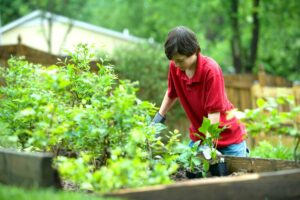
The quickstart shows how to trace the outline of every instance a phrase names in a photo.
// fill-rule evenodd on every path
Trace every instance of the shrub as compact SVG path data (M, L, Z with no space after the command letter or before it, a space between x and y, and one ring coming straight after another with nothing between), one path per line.
M279 144L274 146L270 143L267 141L260 141L257 147L255 147L251 152L250 150L250 155L251 157L268 158L278 159L289 160L293 160L293 150L290 148L283 146L280 142Z
M137 84L126 80L118 79L111 66L98 65L99 70L97 74L89 71L89 61L93 56L86 45L80 45L75 52L70 54L71 59L59 63L64 66L55 66L45 67L31 64L23 59L10 59L8 69L0 69L8 86L0 88L0 93L4 96L0 100L0 136L13 144L22 150L31 151L43 151L52 152L55 156L59 156L56 164L62 176L76 183L82 188L104 192L126 187L135 187L146 185L168 183L172 181L169 177L177 168L175 161L176 157L173 150L176 146L178 134L171 132L170 137L166 144L161 143L160 137L154 136L161 127L151 125L151 117L156 111L154 105L136 98ZM70 154L73 158L63 156Z
M153 102L158 106L160 106L164 95L167 89L167 79L169 66L169 62L164 54L164 50L162 46L158 45L140 44L129 46L124 46L119 48L114 52L113 57L116 64L116 73L122 78L128 79L134 81L138 81L139 83L140 89L137 94L141 99L146 100ZM179 104L175 104L174 108L170 112L167 117L168 117L167 124L172 129L180 127L176 127L176 122L181 118L186 118L183 110Z
M258 99L257 102L258 107L254 109L249 109L241 113L241 117L245 124L248 132L250 136L255 137L260 134L286 135L291 136L295 138L295 146L293 152L295 160L299 159L298 149L300 142L300 134L299 123L297 123L297 119L299 116L300 110L300 106L295 106L295 100L293 96L283 96L283 97L263 99ZM289 107L289 111L283 111L279 109L281 105L285 105Z
M168 132L166 141L163 143L159 134L166 127L160 124L152 124L151 117L157 111L153 104L143 101L136 97L137 83L117 78L112 67L98 64L98 73L90 72L89 62L93 56L85 45L80 45L74 53L70 53L70 60L61 61L61 66L54 65L46 68L42 66L30 64L25 59L10 59L8 68L1 70L7 85L0 88L0 129L1 143L7 146L12 144L17 148L27 151L35 151L52 152L56 158L54 163L64 180L71 181L82 189L103 192L108 192L122 188L132 188L147 185L163 184L172 182L170 177L178 168L177 162L184 164L192 159L194 165L202 165L203 169L208 170L208 162L194 158L197 154L188 154L188 159L178 159L180 155L183 157L179 141L179 131ZM200 131L212 134L206 142L210 146L219 133L218 124L211 125L207 118Z

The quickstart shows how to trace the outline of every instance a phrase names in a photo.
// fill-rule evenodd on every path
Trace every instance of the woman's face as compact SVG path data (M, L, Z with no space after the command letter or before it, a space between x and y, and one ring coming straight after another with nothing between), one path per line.
M192 55L188 57L186 55L182 55L177 53L172 57L172 61L174 61L176 67L183 71L190 69L191 69L196 66L197 58L196 52Z

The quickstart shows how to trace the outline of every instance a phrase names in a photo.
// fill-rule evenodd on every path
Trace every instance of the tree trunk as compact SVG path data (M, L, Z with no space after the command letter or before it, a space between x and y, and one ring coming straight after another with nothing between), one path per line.
M239 0L231 0L231 9L230 14L231 24L233 32L231 40L231 46L233 63L235 70L236 73L240 73L243 71L242 54L241 56L242 51L241 46L240 34L238 18L238 12Z
M256 61L258 45L259 37L259 4L260 0L253 0L252 16L253 20L252 29L252 37L250 47L250 52L249 59L247 63L246 70L247 72L251 72L255 65L255 61Z

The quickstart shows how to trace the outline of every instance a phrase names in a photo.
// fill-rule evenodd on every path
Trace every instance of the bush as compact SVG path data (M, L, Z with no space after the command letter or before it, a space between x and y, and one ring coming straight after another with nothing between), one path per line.
M293 149L286 147L279 143L278 145L274 146L270 143L266 141L262 141L260 142L259 143L257 147L255 147L251 152L250 150L250 155L251 157L268 158L278 159L287 160L293 160Z
M54 65L47 68L42 66L30 64L25 59L10 59L8 69L1 69L1 73L6 80L7 86L0 88L0 94L4 96L0 101L0 137L4 138L1 142L5 144L4 139L11 145L12 141L16 147L28 151L42 151L52 152L55 156L59 156L56 163L60 172L63 177L76 183L83 189L95 190L103 192L110 191L120 188L167 183L172 182L169 176L178 168L175 162L176 156L173 150L176 145L178 134L171 132L169 141L165 144L160 141L160 137L154 136L161 127L150 125L155 109L154 104L136 98L137 84L117 78L111 66L98 65L99 70L97 74L90 72L89 65L90 60L93 56L85 45L80 45L75 52L70 54L71 60L60 63L63 67ZM63 156L70 154L73 158Z
M179 163L186 166L190 165L192 159L192 165L203 165L202 169L208 170L208 162L191 157L197 154L188 153L180 156L185 151L192 150L188 147L183 149L179 142L179 131L169 132L164 143L158 135L165 127L160 124L152 124L151 119L156 110L153 104L136 98L137 84L126 80L118 79L113 70L113 66L105 66L98 63L98 73L90 72L89 62L93 56L85 45L80 45L75 52L70 54L70 60L59 63L63 66L51 66L47 68L42 66L30 64L25 59L10 59L9 68L1 69L1 73L5 79L7 86L0 88L0 132L1 144L5 146L12 145L24 151L33 151L52 152L55 157L55 165L63 179L74 184L82 189L103 192L108 192L123 188L133 188L148 185L164 184L172 182L171 177L176 171ZM220 132L217 128L218 124L213 125L206 119L201 128L201 132L211 132L211 137L207 141L207 145L211 146L216 134ZM177 159L185 156L189 158L185 159Z
M136 44L138 45L123 46L115 50L114 57L116 65L115 70L119 74L120 78L129 79L134 81L138 81L140 87L139 96L144 100L150 100L154 102L158 105L161 103L164 94L167 88L168 62L167 58L165 57L163 48L160 46L152 46L145 44Z
M257 99L257 104L258 108L245 110L245 112L241 112L241 117L245 124L249 135L254 138L260 134L264 134L285 135L292 136L295 140L295 146L293 151L294 159L299 161L299 153L298 149L300 142L300 128L297 119L300 113L300 106L296 106L295 102L295 98L292 96L283 96L277 98ZM282 111L279 107L283 105L288 106L289 111ZM265 147L268 144L264 144Z
M167 81L169 65L169 62L164 53L163 47L159 45L137 44L138 45L124 46L119 48L113 53L114 61L116 64L116 73L122 78L140 82L139 83L140 89L137 94L141 99L150 101L155 103L156 106L159 107L161 103L165 93L167 89ZM170 112L167 117L168 117L167 123L171 129L177 128L176 123L178 119L185 118L185 115L183 110L179 104L175 104L174 108Z

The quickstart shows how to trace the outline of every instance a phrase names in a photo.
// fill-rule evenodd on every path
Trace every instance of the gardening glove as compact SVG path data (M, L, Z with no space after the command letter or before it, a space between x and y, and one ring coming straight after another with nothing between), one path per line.
M151 125L155 127L156 131L155 136L157 138L159 137L162 130L166 128L165 127L163 123L165 122L166 118L163 116L162 116L158 111L152 121Z
M154 123L162 123L162 125L165 121L167 119L163 116L162 116L158 111L152 121Z
M222 155L221 152L220 152L216 149L213 148L212 150L208 145L200 145L198 148L199 151L202 152L202 153L205 158L205 159L209 160L213 157L211 155L213 150L215 150L218 156Z

